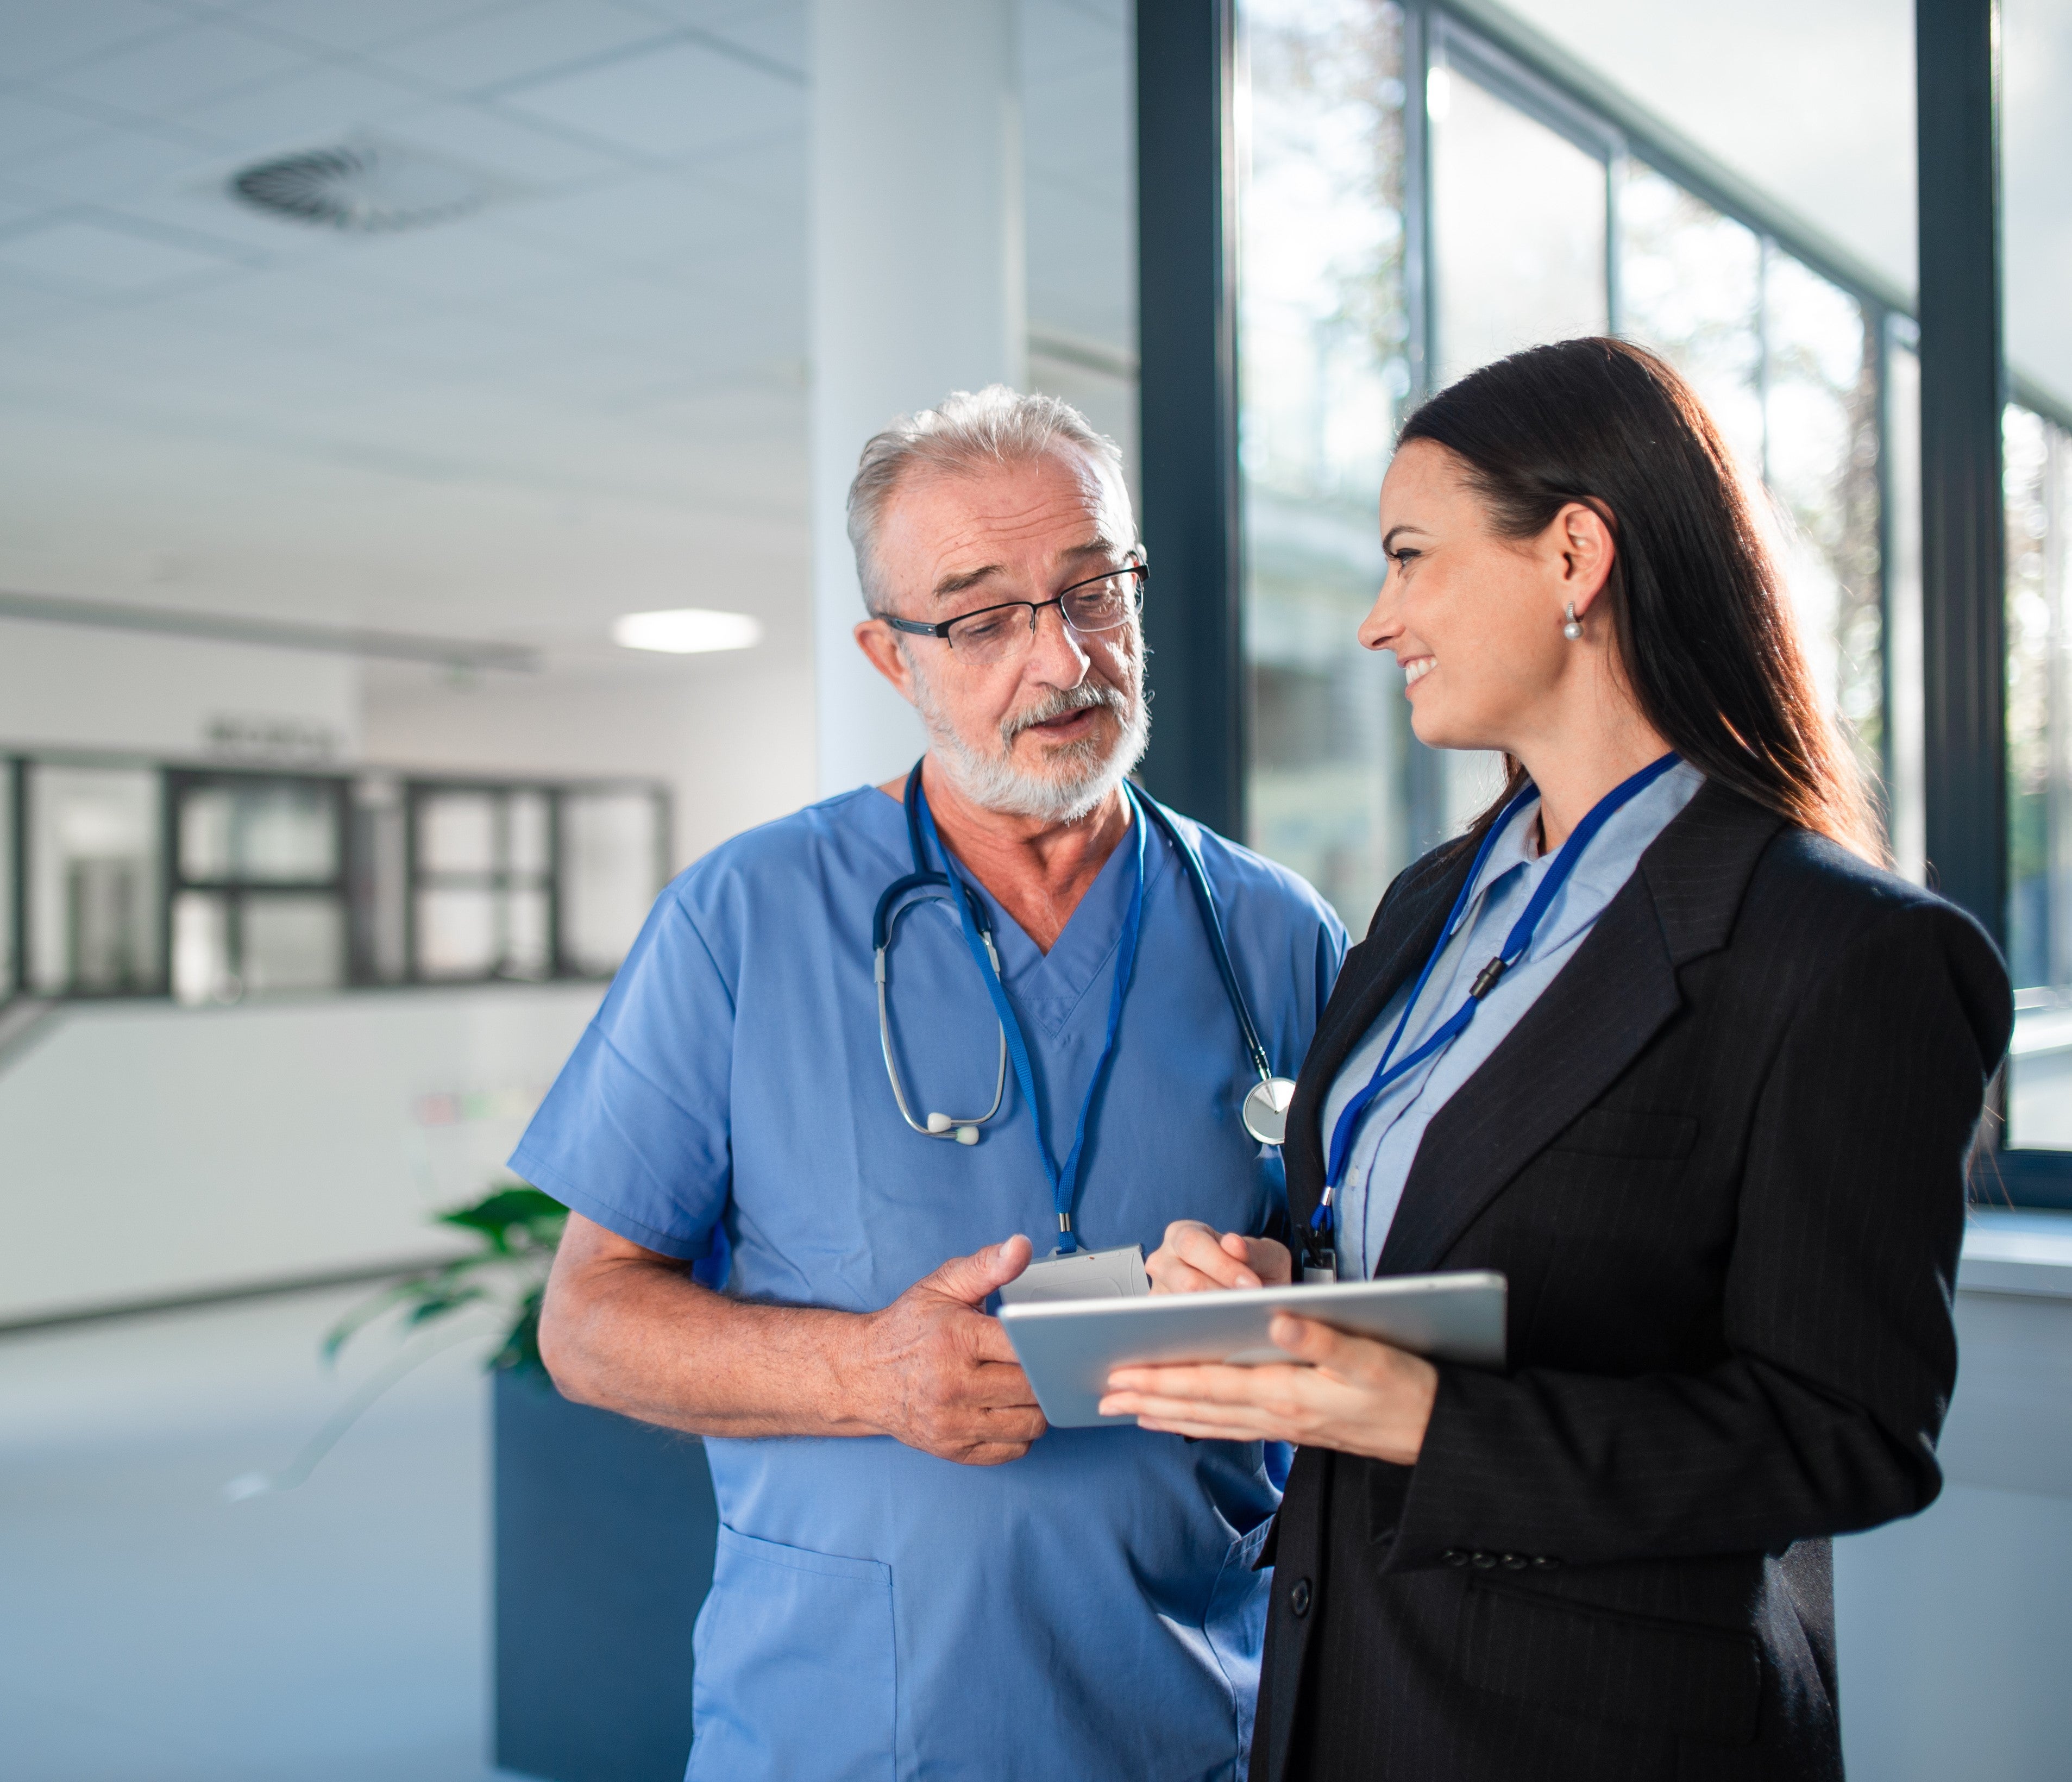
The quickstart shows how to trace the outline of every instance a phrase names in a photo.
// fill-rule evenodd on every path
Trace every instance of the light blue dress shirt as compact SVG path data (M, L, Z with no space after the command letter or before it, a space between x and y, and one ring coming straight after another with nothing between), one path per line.
M1371 1277L1430 1120L1489 1057L1579 949L1601 913L1628 880L1646 849L1704 784L1703 775L1681 762L1610 817L1545 912L1523 959L1507 970L1463 1033L1378 1095L1359 1117L1342 1183L1334 1196L1340 1274ZM1531 854L1540 804L1535 798L1513 815L1486 861L1460 927L1436 965L1392 1057L1405 1058L1465 1002L1477 973L1498 953L1556 856ZM1324 1100L1321 1133L1327 1154L1341 1113L1371 1078L1415 984L1415 973L1388 1002L1343 1065Z
M1244 1770L1270 1577L1252 1571L1279 1496L1262 1447L1100 1427L1050 1431L1008 1465L962 1467L882 1438L710 1438L705 1444L722 1519L714 1580L696 1628L692 1778L738 1782L929 1776L980 1782L1235 1778ZM517 1173L587 1216L752 1300L871 1312L945 1261L1022 1231L1046 1254L1057 1225L1026 1101L1011 1073L1001 1113L972 1147L915 1134L898 1116L879 1050L870 928L879 895L912 866L901 805L866 787L726 843L670 886L512 1161ZM1168 1221L1186 1216L1256 1233L1285 1202L1280 1155L1247 1137L1239 1109L1256 1080L1179 858L1155 829L1148 837L1141 940L1111 1061L1090 1115L1075 1228L1087 1246L1157 1245ZM1136 847L1119 846L1046 954L989 899L1006 987L1026 1035L1045 1132L1063 1153L1102 1047ZM1294 875L1178 819L1198 845L1223 916L1234 966L1276 1067L1291 1072L1303 1055L1343 953L1343 928ZM887 985L900 1071L915 1109L980 1109L992 1099L999 1041L992 1005L949 902L926 897L898 924Z

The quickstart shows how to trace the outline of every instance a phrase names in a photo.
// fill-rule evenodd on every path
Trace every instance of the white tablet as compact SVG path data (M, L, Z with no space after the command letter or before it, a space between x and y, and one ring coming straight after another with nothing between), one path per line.
M1135 1423L1131 1417L1102 1417L1096 1409L1112 1369L1136 1362L1215 1362L1248 1364L1293 1359L1267 1340L1272 1315L1284 1308L1354 1334L1372 1336L1436 1360L1500 1369L1505 1357L1506 1279L1500 1273L1465 1271L1379 1280L1158 1295L1002 1305L998 1312L1049 1423L1056 1428Z

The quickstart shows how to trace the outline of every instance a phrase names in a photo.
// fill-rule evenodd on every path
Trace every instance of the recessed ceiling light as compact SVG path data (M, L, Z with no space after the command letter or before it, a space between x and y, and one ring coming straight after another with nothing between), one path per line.
M613 640L624 648L683 654L749 648L761 642L764 630L759 620L746 614L695 608L683 608L626 614L615 621L610 632Z
M245 168L228 181L232 194L255 208L285 218L358 233L380 233L426 225L464 215L483 204L490 195L485 182L464 170L430 158L383 145L360 142L267 159Z

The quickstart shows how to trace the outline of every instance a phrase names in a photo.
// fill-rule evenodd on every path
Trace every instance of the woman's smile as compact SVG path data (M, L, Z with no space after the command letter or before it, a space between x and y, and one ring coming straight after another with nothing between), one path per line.
M1401 661L1400 665L1404 673L1406 690L1413 686L1435 666L1436 658L1429 654L1410 657Z

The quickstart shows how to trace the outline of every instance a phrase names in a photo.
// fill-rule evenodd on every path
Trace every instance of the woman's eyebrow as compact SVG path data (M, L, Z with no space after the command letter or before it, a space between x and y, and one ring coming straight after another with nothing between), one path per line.
M1424 535L1426 529L1412 523L1400 523L1388 529L1383 537L1382 546L1385 555L1392 552L1395 541L1398 536L1407 532Z

